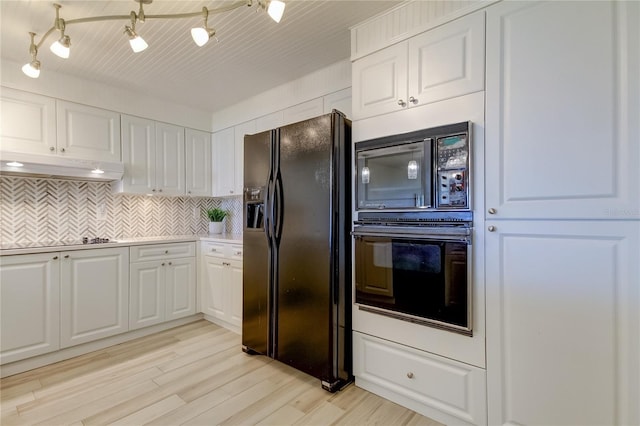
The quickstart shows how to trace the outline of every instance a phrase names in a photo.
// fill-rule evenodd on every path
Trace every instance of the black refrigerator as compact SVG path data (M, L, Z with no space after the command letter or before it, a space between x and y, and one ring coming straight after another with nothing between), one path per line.
M351 328L351 240L349 234L351 223L351 122L335 109L332 113L258 134L245 136L244 145L243 308L242 349L249 354L263 354L320 379L323 388L333 393L352 380Z

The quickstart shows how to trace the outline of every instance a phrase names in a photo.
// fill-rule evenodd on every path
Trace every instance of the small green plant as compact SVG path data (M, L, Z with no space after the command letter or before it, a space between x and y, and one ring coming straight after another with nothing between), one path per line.
M211 222L221 222L227 216L228 212L222 209L218 208L212 208L206 210L207 216Z

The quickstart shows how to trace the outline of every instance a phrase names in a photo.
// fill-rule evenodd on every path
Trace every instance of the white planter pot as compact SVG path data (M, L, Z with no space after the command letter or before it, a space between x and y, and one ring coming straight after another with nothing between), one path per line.
M209 234L220 234L223 232L224 228L224 221L222 222L209 222Z

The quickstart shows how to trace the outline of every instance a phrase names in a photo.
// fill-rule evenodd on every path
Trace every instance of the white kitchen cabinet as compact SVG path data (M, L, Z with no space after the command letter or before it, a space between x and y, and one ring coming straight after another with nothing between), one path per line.
M353 64L353 119L360 119L422 105L484 90L484 11L479 11L436 28L357 60Z
M185 243L157 244L131 247L131 274L129 324L130 329L136 329L191 315L196 313L196 276L195 243Z
M212 157L211 153L212 145L212 138L211 133L187 128L185 130L185 137L186 183L185 181L187 195L194 196L212 196Z
M245 135L253 134L256 133L256 123L254 119L235 126L234 131L235 142L234 151L235 155L234 160L235 172L234 193L237 195L242 195L244 188L244 141Z
M494 218L638 219L640 210L640 128L637 121L640 116L640 43L638 2L502 2L487 9L486 158L486 205Z
M60 253L43 253L26 255L4 256L0 257L0 329L0 365L57 350L60 345L59 327L60 319Z
M240 333L242 322L242 245L214 242L203 242L201 246L201 300L200 310L204 313L206 318L237 333Z
M56 106L55 99L31 93L4 87L0 87L0 128L0 152L15 152L31 154L51 155L50 147L55 153L56 147Z
M100 249L60 252L60 347L63 348L122 333L128 331L129 281L129 252L127 248L106 248Z
M213 134L213 196L239 196L243 194L244 166L244 135L255 133L255 120L252 120L220 131Z
M184 128L137 117L122 115L122 154L125 170L122 181L114 184L115 190L119 192L143 194L153 194L171 196L185 195L185 153Z
M640 347L640 299L638 289L640 273L640 221L554 221L496 220L487 222L486 246L486 276L487 366L489 425L523 424L586 425L638 424L640 420L640 377L639 373Z
M284 125L284 114L283 109L257 118L256 119L256 133L262 132L280 127Z
M59 155L64 155L69 157L96 161L98 166L100 162L121 162L121 146L120 113L65 101L56 100L57 126L57 148L55 152Z
M485 370L446 358L359 332L353 332L353 345L354 373L358 386L398 403L431 418L447 424L487 425L486 392L486 377Z
M234 128L231 127L213 134L213 170L212 174L213 180L213 196L220 196L241 195L236 193L235 180L235 137Z

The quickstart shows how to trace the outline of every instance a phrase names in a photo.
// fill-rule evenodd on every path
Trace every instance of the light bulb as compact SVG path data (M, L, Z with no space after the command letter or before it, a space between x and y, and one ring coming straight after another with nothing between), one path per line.
M61 58L65 59L69 58L70 52L70 37L65 35L55 42L50 46L50 50L56 55Z
M191 34L194 41L199 47L204 46L209 40L209 35L206 29L202 27L191 28Z
M144 50L148 47L148 45L142 37L136 35L135 37L129 40L131 48L132 49L134 53L138 53Z
M33 60L32 62L25 64L22 68L23 73L29 77L34 78L38 78L40 74L40 62L37 60Z
M279 23L283 15L285 7L286 6L284 2L279 0L271 0L267 7L267 12L272 19L277 23Z

